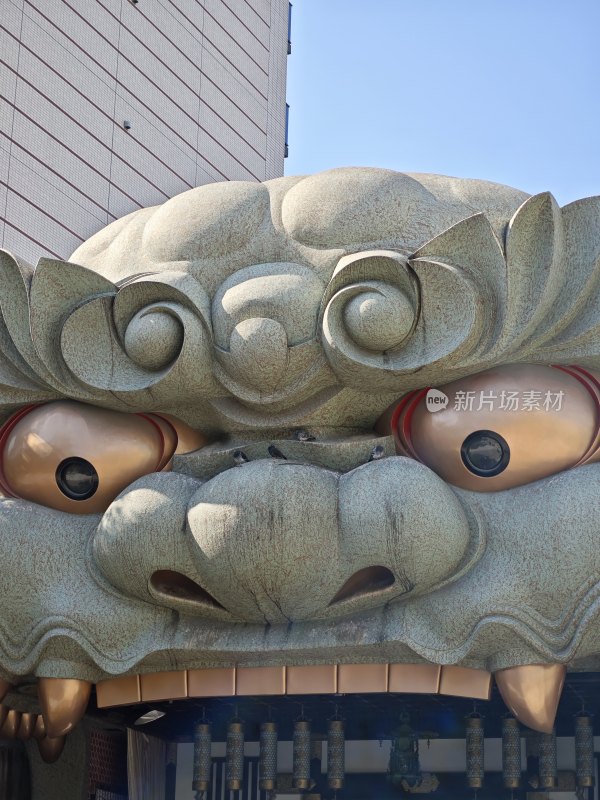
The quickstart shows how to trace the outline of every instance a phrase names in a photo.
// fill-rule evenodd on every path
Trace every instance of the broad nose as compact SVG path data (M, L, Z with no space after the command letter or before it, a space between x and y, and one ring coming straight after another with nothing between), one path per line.
M187 525L194 542L193 561L201 586L236 619L271 624L338 616L432 588L458 568L469 544L469 526L456 496L438 477L417 462L395 456L368 464L344 475L317 467L272 459L245 464L221 474L199 488L190 502ZM426 510L422 498L427 497Z
M332 588L338 578L340 566L340 545L337 504L339 479L337 474L323 469L273 460L249 463L222 473L200 488L194 497L188 513L189 530L197 546L194 556L195 566L202 578L202 586L237 619L266 623L286 622L309 617L328 605L335 593Z
M456 494L432 471L412 459L395 456L371 462L343 474L320 467L271 458L230 468L205 483L177 473L154 473L132 484L104 514L94 535L93 558L106 579L123 593L182 613L217 621L276 624L341 617L429 591L467 570L478 548L470 546L472 531Z

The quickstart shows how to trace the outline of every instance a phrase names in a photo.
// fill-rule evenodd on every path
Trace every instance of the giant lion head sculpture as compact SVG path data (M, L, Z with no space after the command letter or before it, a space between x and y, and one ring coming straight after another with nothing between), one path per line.
M382 691L421 690L487 695L491 672L520 719L542 730L551 725L565 669L592 669L600 665L600 465L598 461L600 389L600 198L588 198L560 209L550 194L532 196L487 182L356 168L254 184L235 182L203 186L117 221L80 246L68 263L44 259L34 268L5 252L0 261L1 562L0 666L6 686L36 676L49 738L68 733L84 709L93 682L101 705L204 694L259 693L272 668L287 667L277 691L344 691L380 673ZM360 668L383 664L379 673Z

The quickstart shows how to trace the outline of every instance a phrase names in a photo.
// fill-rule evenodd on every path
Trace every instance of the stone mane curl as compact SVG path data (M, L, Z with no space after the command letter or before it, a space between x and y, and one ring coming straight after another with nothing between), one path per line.
M5 252L0 257L0 414L4 417L23 404L65 396L124 410L161 410L175 412L201 428L227 429L299 424L368 426L396 396L410 389L443 382L499 364L522 361L600 366L598 284L600 276L600 198L583 199L560 209L549 193L534 196L486 182L358 168L333 170L306 178L282 178L262 184L235 182L209 185L190 190L155 208L140 210L108 226L82 245L67 263L43 258L35 269Z

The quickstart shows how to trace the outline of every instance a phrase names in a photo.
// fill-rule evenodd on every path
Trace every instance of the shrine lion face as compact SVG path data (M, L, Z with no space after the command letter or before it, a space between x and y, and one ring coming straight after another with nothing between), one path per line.
M74 680L82 709L95 681L100 703L137 702L159 683L166 698L203 695L219 673L222 693L257 691L260 670L277 667L282 692L298 690L309 667L331 668L330 691L342 690L354 664L384 665L386 691L409 690L415 674L429 690L486 696L492 671L520 719L544 729L549 723L514 699L533 665L558 694L565 668L598 668L600 412L600 358L597 303L600 208L594 197L559 209L550 195L530 196L495 184L371 169L341 169L306 178L204 186L119 220L83 244L68 263L42 259L35 269L4 252L0 261L0 550L3 562L0 667L7 683L39 677L43 701L51 679ZM50 723L53 737L73 727L69 724Z

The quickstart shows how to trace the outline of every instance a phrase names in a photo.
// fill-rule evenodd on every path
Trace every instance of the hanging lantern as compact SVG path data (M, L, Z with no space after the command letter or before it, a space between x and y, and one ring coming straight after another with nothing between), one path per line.
M192 789L197 792L205 792L209 790L211 775L211 724L202 722L196 725L194 732L194 747L193 776Z
M244 731L242 722L235 720L228 725L227 731L226 752L226 786L229 791L241 790L243 783L244 759Z
M259 786L262 791L272 791L276 788L277 768L277 755L278 735L276 723L269 721L261 724L260 729L259 773Z
M339 789L343 789L344 784L345 764L345 739L344 724L342 720L331 719L329 723L328 733L327 750L328 787L335 790Z
M539 772L540 788L545 789L552 788L556 785L557 777L557 762L556 739L555 732L548 734L539 734Z
M502 723L502 762L504 786L510 789L515 789L519 787L521 778L521 741L519 724L516 718L508 716L503 718Z
M593 729L591 717L586 714L582 714L575 717L575 745L576 767L577 786L581 788L594 787L594 752Z
M467 717L466 740L466 770L468 786L471 788L482 788L484 779L484 742L483 719L480 714L474 713Z
M311 786L310 772L311 750L311 736L310 723L305 720L297 720L294 725L293 742L293 787L299 789L307 789Z

